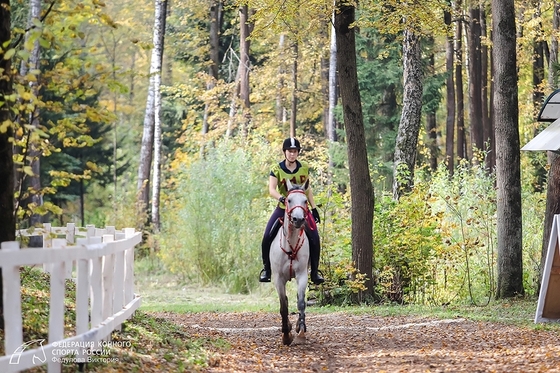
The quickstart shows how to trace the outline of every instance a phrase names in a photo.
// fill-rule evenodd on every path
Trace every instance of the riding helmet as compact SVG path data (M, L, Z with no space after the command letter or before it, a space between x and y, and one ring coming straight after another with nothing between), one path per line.
M292 137L285 139L283 143L283 151L285 151L291 149L297 149L298 151L298 153L301 149L300 142L295 138Z

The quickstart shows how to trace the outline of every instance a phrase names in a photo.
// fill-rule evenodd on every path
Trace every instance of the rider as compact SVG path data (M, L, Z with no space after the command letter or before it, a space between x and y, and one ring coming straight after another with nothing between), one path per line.
M269 256L271 244L274 237L271 237L271 232L277 220L284 217L285 209L285 199L288 193L286 185L286 179L289 179L291 183L301 185L305 188L308 201L312 208L312 214L316 223L320 223L320 217L316 207L309 181L309 167L307 163L298 161L297 159L301 149L300 142L294 138L286 138L283 143L283 151L285 158L281 163L275 164L270 173L269 180L269 194L279 202L271 216L265 230L262 242L262 256L264 267L260 274L259 282L270 282L271 276L271 270ZM311 280L314 284L318 285L324 282L324 278L321 275L318 269L320 256L320 240L317 228L313 229L306 228L306 232L309 239L311 275Z

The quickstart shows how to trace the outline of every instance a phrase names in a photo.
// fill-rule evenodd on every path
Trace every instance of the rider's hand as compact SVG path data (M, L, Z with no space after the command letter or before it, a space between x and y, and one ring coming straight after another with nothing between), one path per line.
M312 214L316 223L320 223L320 216L318 211L317 208L313 208L312 210Z
M285 202L285 198L286 197L282 196L278 199L280 203L284 204Z

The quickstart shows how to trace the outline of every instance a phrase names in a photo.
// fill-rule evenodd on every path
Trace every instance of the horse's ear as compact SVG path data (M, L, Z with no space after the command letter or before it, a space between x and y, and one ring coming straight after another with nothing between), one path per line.
M286 179L286 184L288 192L289 191L293 189L294 188L289 179Z

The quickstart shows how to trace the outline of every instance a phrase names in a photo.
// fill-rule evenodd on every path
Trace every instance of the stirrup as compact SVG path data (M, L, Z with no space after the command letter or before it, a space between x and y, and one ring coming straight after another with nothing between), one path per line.
M270 276L267 272L266 269L262 269L260 273L259 282L271 282L271 280Z
M316 285L318 285L322 284L325 280L323 274L320 270L317 269L317 271L315 274L315 276L314 277L312 272L311 278L312 282Z

